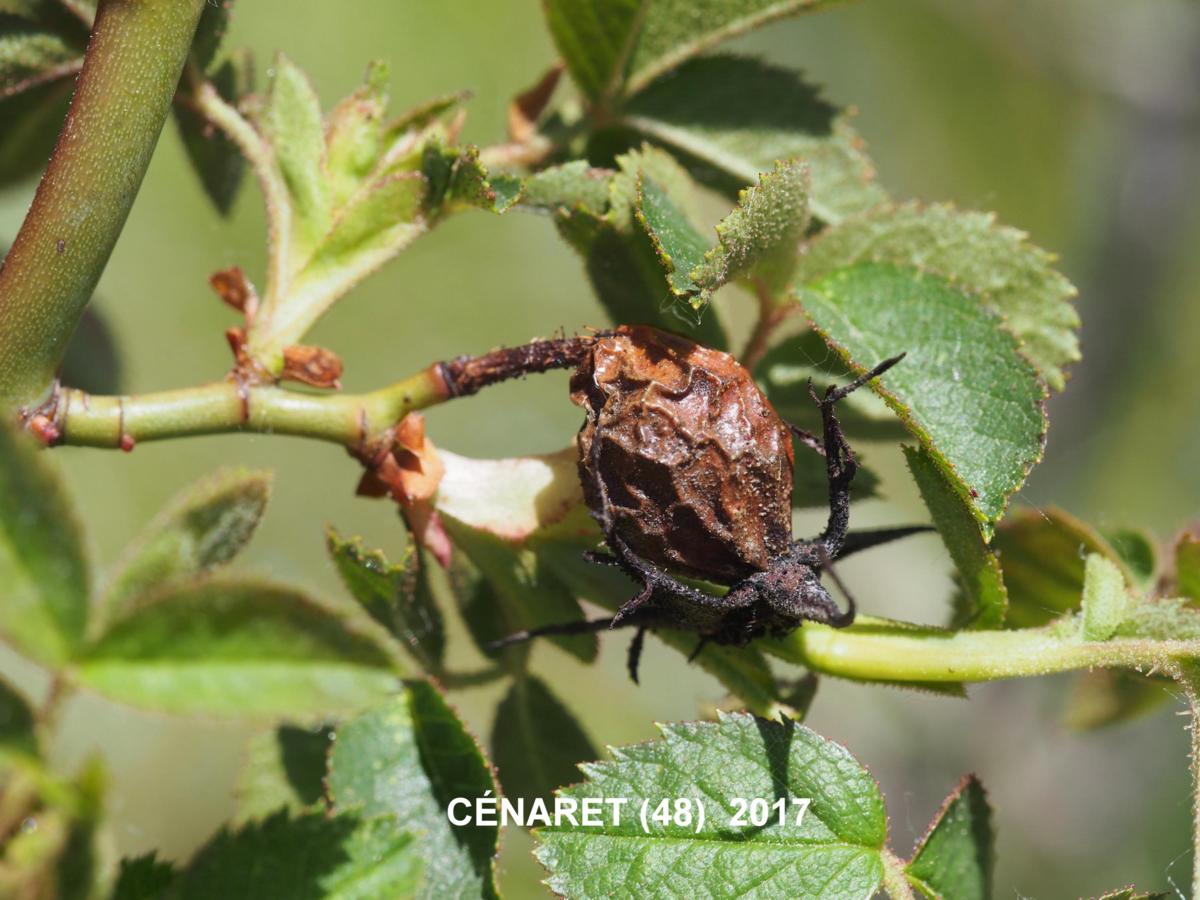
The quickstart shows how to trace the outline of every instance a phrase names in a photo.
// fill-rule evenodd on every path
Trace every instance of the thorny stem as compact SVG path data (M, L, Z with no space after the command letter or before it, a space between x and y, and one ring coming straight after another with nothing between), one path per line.
M205 0L105 0L99 5L91 38L67 118L32 205L0 271L0 403L35 406L50 389L70 337L104 269L139 188L171 104Z

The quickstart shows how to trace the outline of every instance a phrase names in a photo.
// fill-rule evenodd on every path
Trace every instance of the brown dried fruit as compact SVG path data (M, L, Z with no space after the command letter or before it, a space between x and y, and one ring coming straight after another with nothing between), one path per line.
M571 380L572 400L589 414L579 436L581 474L588 506L603 523L610 515L613 527L634 553L651 562L677 572L727 584L768 568L773 560L788 550L791 539L791 504L793 457L790 431L757 386L749 372L730 355L645 326L623 326L597 339ZM608 510L590 474L594 468L607 494Z

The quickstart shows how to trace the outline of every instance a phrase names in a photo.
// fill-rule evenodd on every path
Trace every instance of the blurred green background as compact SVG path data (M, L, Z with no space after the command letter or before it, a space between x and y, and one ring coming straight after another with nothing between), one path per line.
M1047 456L1018 501L1063 506L1100 525L1142 524L1164 538L1200 512L1200 353L1200 89L1200 7L1190 0L1058 0L869 0L770 27L735 47L806 69L836 102L855 104L883 181L893 194L992 210L1061 256L1062 268L1080 288L1084 354L1064 395L1053 399ZM844 744L873 770L888 799L893 847L904 854L962 773L975 770L992 793L999 830L997 895L1028 897L1088 896L1125 884L1183 892L1191 881L1186 721L1167 711L1096 734L1075 734L1060 724L1068 678L974 687L970 701L824 681L808 724ZM468 213L451 219L346 299L312 337L342 354L350 391L382 385L436 359L604 322L576 259L545 218ZM554 55L537 3L238 0L230 43L254 49L262 78L275 49L282 49L311 74L327 106L353 88L372 57L391 62L394 109L464 87L474 90L465 137L481 144L502 140L506 101L540 74ZM359 466L337 448L290 438L230 436L142 445L132 455L68 447L53 453L81 507L94 558L105 565L172 493L221 464L275 469L275 496L266 521L242 565L333 595L342 591L321 547L326 522L398 555L405 536L390 505L353 497ZM234 320L205 285L210 271L238 263L261 282L264 218L254 185L248 182L229 222L216 216L189 168L170 124L100 289L97 304L117 332L127 392L182 386L219 377L231 363L222 332ZM96 751L108 760L116 850L185 856L233 812L236 778L253 724L167 719L80 697L68 709L55 757L68 770ZM604 640L604 680L547 645L537 648L535 664L582 719L597 746L650 738L656 721L696 718L721 699L719 685L651 641L639 689L623 676L624 639ZM555 449L569 442L581 415L566 399L565 376L542 376L432 410L427 419L435 443L462 453L494 457ZM867 612L930 622L944 621L950 566L936 539L920 538L857 558L844 573ZM866 448L893 487L888 498L856 507L855 523L900 522L923 516L894 447ZM508 832L501 860L503 885L512 897L544 895L526 835ZM461 692L453 698L477 734L487 737L499 688ZM35 184L0 193L0 240L14 235ZM728 290L718 302L743 332L750 301ZM4 650L0 670L37 688L38 673ZM459 659L471 659L459 629Z

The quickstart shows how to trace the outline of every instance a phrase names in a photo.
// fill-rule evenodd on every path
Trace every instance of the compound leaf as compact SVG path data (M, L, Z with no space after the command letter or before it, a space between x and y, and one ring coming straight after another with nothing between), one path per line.
M984 629L1000 628L1004 623L1008 600L999 560L986 544L970 511L925 450L906 446L904 452L909 469L915 479L924 501L955 565L967 604L962 620L955 625Z
M420 886L423 863L417 836L399 828L390 816L364 819L354 815L329 816L323 811L294 814L284 809L260 822L247 823L235 831L225 828L201 848L165 891L164 900L188 900L217 897L239 900L370 900L374 897L412 897Z
M521 798L530 804L536 799L550 800L553 790L580 779L578 763L594 759L599 755L575 718L543 681L535 676L517 677L496 710L491 739L492 753L506 797L513 799Z
M58 666L75 654L85 631L88 611L89 575L80 533L71 504L53 468L40 456L33 439L4 423L0 428L0 580L4 595L0 607L0 629L21 653L50 666Z
M596 898L631 892L641 896L674 895L728 897L872 896L882 880L881 850L888 834L884 804L875 780L844 748L789 720L769 721L743 713L719 714L718 721L659 726L664 738L644 744L612 749L612 761L585 765L587 781L559 792L562 797L626 799L619 825L607 814L601 827L579 827L563 822L537 830L537 856L550 872L549 887L566 898ZM763 801L769 806L766 824L731 824L736 810L731 798ZM665 797L691 801L692 819L664 824L651 813ZM801 798L810 801L798 825L797 820ZM638 810L648 802L645 831ZM704 804L704 823L694 814L698 804ZM785 812L782 818L774 804L780 801ZM667 800L673 814L677 801Z
M975 775L968 775L944 803L905 869L908 880L932 900L988 900L992 895L995 849L995 837L992 822L992 811L983 787Z
M940 276L971 293L1000 313L1009 329L1020 339L1023 351L1037 367L1049 385L1060 391L1066 384L1062 367L1080 358L1077 330L1081 321L1071 302L1077 290L1053 265L1055 257L1028 242L1026 233L997 223L993 214L958 210L948 205L923 206L910 203L880 208L827 229L807 246L798 278L802 283L819 280L835 270L861 262L888 262L911 267Z
M270 495L272 476L270 472L239 469L220 470L190 486L174 498L127 548L118 563L100 603L101 614L110 617L118 614L139 596L170 582L185 580L225 564L238 554L249 541L261 520Z
M444 657L445 643L444 624L428 581L429 567L433 562L429 556L409 548L402 564L391 565L381 551L366 551L360 538L345 540L332 528L327 533L327 547L343 582L367 613L400 641L422 667L433 672L440 669Z
M425 862L425 879L416 896L434 898L450 896L497 897L494 881L494 863L499 831L495 825L453 825L447 815L449 801L463 796L472 802L497 790L489 766L477 744L438 691L427 682L406 682L402 692L387 702L339 728L330 759L327 787L335 811L375 816L389 815L417 834L416 848Z
M799 299L813 324L833 348L859 373L900 352L908 356L872 384L898 414L967 503L986 537L1042 453L1045 431L1044 386L998 318L969 295L939 278L889 264L861 263L802 287Z
M714 56L691 60L632 96L622 109L620 124L634 133L634 141L649 140L672 151L699 181L732 197L781 159L800 159L810 170L810 205L813 215L829 224L883 204L888 196L874 181L874 169L863 149L863 142L850 127L847 116L820 96L820 91L794 71L757 60L730 56Z
M356 707L394 686L394 660L373 641L353 630L346 617L289 587L265 582L210 579L168 587L129 606L86 651L78 672L82 683L109 697L134 706L172 713L295 717Z

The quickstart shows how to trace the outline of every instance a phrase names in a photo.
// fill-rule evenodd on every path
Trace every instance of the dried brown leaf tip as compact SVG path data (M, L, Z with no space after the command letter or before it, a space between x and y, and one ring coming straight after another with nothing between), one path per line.
M508 108L507 121L510 138L516 143L527 143L536 135L538 122L547 107L564 70L564 64L559 62L544 73L537 83L514 97Z
M280 377L284 380L296 381L313 387L339 389L341 385L339 380L343 370L343 363L337 355L326 348L303 345L294 345L283 348L284 364Z

